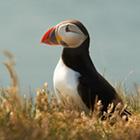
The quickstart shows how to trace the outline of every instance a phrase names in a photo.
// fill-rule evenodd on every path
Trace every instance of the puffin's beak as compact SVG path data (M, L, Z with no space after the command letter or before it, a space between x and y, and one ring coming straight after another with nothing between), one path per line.
M53 27L47 31L43 36L41 40L41 44L42 43L50 45L59 45L59 43L60 37L56 36L55 32L56 28L57 27Z

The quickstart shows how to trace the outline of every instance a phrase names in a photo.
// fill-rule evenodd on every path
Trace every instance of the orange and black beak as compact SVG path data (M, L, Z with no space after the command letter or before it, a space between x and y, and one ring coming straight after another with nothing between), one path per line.
M59 44L60 38L61 37L56 36L56 30L55 32L56 28L57 27L53 27L47 31L43 36L41 40L41 44L42 43L50 45L59 45L60 43Z

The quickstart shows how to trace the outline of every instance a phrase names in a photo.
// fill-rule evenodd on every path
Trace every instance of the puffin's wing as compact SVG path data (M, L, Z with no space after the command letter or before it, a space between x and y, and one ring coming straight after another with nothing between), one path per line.
M93 108L94 106L97 93L94 92L97 92L96 86L91 86L89 79L88 79L84 77L80 77L79 79L78 92L83 101L88 108L93 110Z
M96 74L99 76L93 79L92 77L82 77L82 75L79 79L78 92L81 97L83 101L87 106L88 108L93 110L93 109L95 102L96 96L99 101L100 99L103 105L103 110L106 110L108 105L108 104L113 102L115 105L120 102L122 102L122 101L119 97L115 90L99 73Z

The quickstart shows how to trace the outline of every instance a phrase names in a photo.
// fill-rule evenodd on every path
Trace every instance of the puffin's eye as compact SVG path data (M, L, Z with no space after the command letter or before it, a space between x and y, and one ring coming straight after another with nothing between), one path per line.
M65 32L71 32L70 28L69 30L69 25L67 25L65 30L67 31Z

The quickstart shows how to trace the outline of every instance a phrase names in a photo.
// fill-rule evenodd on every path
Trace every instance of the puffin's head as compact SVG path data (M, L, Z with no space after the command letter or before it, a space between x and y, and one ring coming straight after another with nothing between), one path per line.
M80 46L82 44L88 39L89 39L89 35L86 29L82 23L76 20L67 20L65 21L64 21L58 24L47 31L43 36L41 40L41 43L44 43L50 45L62 45L63 47L72 48L76 48Z

